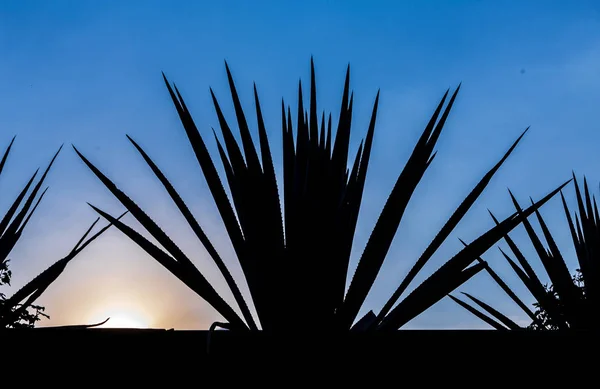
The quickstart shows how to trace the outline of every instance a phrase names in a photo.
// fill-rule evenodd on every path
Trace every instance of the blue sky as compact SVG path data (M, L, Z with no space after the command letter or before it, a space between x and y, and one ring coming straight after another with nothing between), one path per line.
M529 196L539 198L570 177L571 170L586 176L597 189L600 130L595 114L600 100L600 5L594 1L346 1L258 2L130 1L56 1L7 1L0 3L0 144L4 149L14 134L18 135L1 180L0 206L4 211L34 169L45 165L62 142L65 146L49 177L50 190L11 257L15 289L66 254L96 216L86 201L116 214L124 209L71 151L72 142L152 215L223 291L224 287L215 269L162 188L124 135L135 138L171 179L227 258L237 278L241 276L213 203L163 83L160 71L176 82L211 150L217 152L209 127L218 127L208 88L212 86L228 117L233 118L223 60L229 63L245 108L253 110L252 81L256 81L275 158L280 158L280 101L295 105L298 78L308 81L310 55L315 58L320 106L337 113L346 64L351 63L351 84L355 93L354 148L364 135L375 94L381 87L381 101L364 205L360 216L351 272L383 205L416 140L445 90L463 84L439 145L436 160L415 193L376 284L364 308L378 310L463 197L528 125L531 130L460 225L416 281L421 281L461 247L458 237L471 241L493 225L486 208L505 218L513 209L506 188L510 188L524 205ZM111 230L80 255L40 300L52 317L45 325L87 322L118 310L133 312L154 327L205 328L218 317L213 310L117 230ZM412 322L406 328L484 328L483 324L446 298ZM460 288L484 299L518 321L525 317L484 273ZM573 253L558 197L541 209L566 256ZM494 247L484 257L528 303L532 300ZM529 248L521 226L512 236ZM564 193L572 201L573 189L570 185ZM537 257L532 257L533 266L541 269Z

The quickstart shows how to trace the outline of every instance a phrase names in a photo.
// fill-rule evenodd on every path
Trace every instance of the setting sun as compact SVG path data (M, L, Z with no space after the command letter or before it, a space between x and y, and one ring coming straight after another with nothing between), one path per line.
M98 327L107 328L147 328L150 326L150 322L147 316L143 314L140 310L129 308L111 308L113 307L101 310L98 310L95 314L91 316L89 322L92 323L97 323L102 322L108 318L108 321L100 326Z

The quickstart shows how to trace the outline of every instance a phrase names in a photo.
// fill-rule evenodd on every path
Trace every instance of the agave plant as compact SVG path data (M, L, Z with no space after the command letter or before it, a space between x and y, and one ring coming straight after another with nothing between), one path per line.
M581 192L574 174L578 212L574 213L574 222L562 192L560 193L564 211L570 231L578 263L575 276L571 274L554 238L539 211L535 212L548 248L544 246L541 239L528 221L524 221L524 227L550 281L550 287L545 285L512 239L507 234L504 238L517 261L500 249L504 257L535 299L536 312L528 308L496 273L488 265L484 266L492 277L511 298L533 320L528 328L541 330L564 329L589 329L598 328L596 313L599 307L598 292L599 280L598 255L600 248L600 218L595 196L591 196L584 176L584 197ZM465 293L468 298L481 308L483 312L474 306L452 296L453 300L493 327L500 330L522 328L518 324L497 310L475 297ZM516 209L521 209L511 192L512 199Z
M0 329L20 326L31 327L40 315L48 316L42 313L43 307L33 305L40 296L59 276L64 270L70 261L88 245L112 225L109 224L87 240L85 240L100 218L97 218L84 235L67 256L56 262L7 299L2 293L0 300ZM0 284L6 284L10 282L10 271L8 267L8 257L21 235L48 188L46 187L37 198L37 196L50 169L62 147L61 146L31 192L27 194L38 172L36 171L21 191L0 222L0 275L2 279ZM15 138L13 137L0 162L0 174L1 174ZM35 309L36 313L31 315L28 311L29 307ZM22 319L26 319L24 323Z
M482 269L482 264L470 265L504 235L559 191L561 186L519 215L515 213L482 235L453 257L395 306L415 276L441 245L473 204L524 135L525 130L492 169L488 171L452 215L378 314L370 310L360 321L356 319L384 261L409 200L435 156L434 149L458 93L460 84L444 108L449 91L442 98L397 180L367 243L346 294L346 277L372 148L379 97L377 92L366 137L358 148L352 165L348 167L350 134L353 105L348 66L336 132L332 131L332 115L318 112L314 65L311 57L310 100L308 110L304 107L302 83L299 84L295 138L291 108L282 101L283 181L283 200L279 198L277 180L256 86L254 84L254 99L260 148L260 157L252 137L229 67L225 66L242 143L238 145L214 93L210 90L224 142L213 131L231 195L232 207L205 143L177 87L171 85L163 73L163 78L217 207L246 279L252 301L259 319L257 324L240 290L221 257L170 181L137 142L127 136L166 190L221 272L240 309L241 317L217 292L192 262L149 216L76 148L77 154L105 186L164 248L159 248L133 229L96 207L91 206L219 312L227 322L221 326L236 330L324 330L396 330L427 309Z

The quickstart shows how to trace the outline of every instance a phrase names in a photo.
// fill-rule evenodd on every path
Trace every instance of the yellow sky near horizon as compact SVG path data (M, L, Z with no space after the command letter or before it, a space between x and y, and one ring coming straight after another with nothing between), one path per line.
M214 321L222 319L215 310L137 245L116 228L112 227L88 246L70 263L59 277L34 304L43 305L51 319L44 318L35 325L41 327L98 323L111 318L103 327L169 328L182 329L207 329ZM12 286L3 287L2 291L9 296L32 278L32 273L25 274L20 270L25 263L39 273L66 254L93 220L87 212L86 222L81 221L83 215L73 215L70 221L71 227L56 235L50 234L32 244L24 240L11 252L13 276ZM221 276L201 245L184 224L172 229L167 225L164 229L190 258L225 299L237 310ZM42 258L30 256L28 252L36 247L45 247L47 254ZM147 237L147 233L130 216L125 222ZM94 227L94 232L105 226L107 221L102 220ZM234 277L239 280L241 275L236 274L236 267L229 265ZM33 231L39 227L37 223L31 226Z
M37 324L41 327L80 324L94 324L111 318L103 327L171 328L182 329L207 329L214 320L218 320L219 316L212 308L165 269L159 269L166 273L161 276L143 269L138 263L119 270L103 270L93 269L87 270L73 266L64 273L44 294L38 302L46 307L46 313L50 315L50 320L44 319ZM150 264L145 267L152 267L153 258L145 258ZM78 278L86 280L78 282ZM93 277L93 282L87 281Z

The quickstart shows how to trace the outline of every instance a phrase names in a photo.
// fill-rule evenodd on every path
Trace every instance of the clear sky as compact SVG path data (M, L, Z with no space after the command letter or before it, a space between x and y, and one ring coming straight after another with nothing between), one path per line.
M245 108L253 112L252 81L257 83L276 161L280 161L280 98L295 106L298 78L308 81L310 55L314 55L321 108L338 111L346 64L352 64L351 84L355 93L354 148L365 133L375 93L381 87L380 109L351 270L401 169L443 92L462 83L461 91L438 146L438 156L413 197L377 282L364 307L378 310L463 197L528 125L531 130L464 220L416 281L422 280L462 247L458 239L472 240L494 225L485 208L504 218L514 211L506 187L510 188L524 205L532 195L536 200L570 177L572 169L598 187L600 130L596 115L600 101L600 4L596 1L308 1L93 1L1 1L0 5L0 145L3 150L14 134L18 135L1 180L0 209L4 212L35 167L45 166L62 142L65 146L48 178L50 190L12 254L13 291L67 253L97 215L85 202L117 214L124 210L70 149L73 143L154 217L218 287L225 290L215 268L154 176L125 137L126 132L139 142L170 178L225 256L238 280L241 275L202 175L162 80L161 71L177 84L212 152L217 152L209 127L218 127L208 88L212 86L232 121L233 115L223 60L228 60ZM52 318L43 325L76 324L122 315L152 327L205 328L218 317L215 311L114 228L81 254L40 300ZM406 328L478 328L486 326L446 298L409 324ZM459 288L477 295L525 324L524 315L484 273ZM558 196L542 209L566 256L573 253ZM528 303L533 301L494 247L484 257ZM513 236L531 252L521 226ZM573 200L573 188L569 185L564 194ZM530 262L540 270L536 256Z

